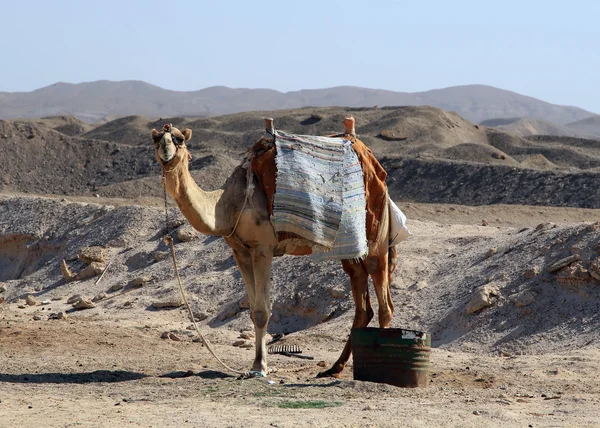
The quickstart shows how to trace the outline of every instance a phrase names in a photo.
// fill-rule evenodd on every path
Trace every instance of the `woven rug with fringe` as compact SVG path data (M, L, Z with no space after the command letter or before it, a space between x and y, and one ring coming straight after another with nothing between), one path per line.
M343 138L293 135L276 130L275 139L276 150L275 161L277 169L276 190L273 199L273 209L272 222L277 233L293 233L314 243L312 257L319 260L338 259L361 259L368 253L366 226L366 203L363 171L357 155L352 147L352 141Z

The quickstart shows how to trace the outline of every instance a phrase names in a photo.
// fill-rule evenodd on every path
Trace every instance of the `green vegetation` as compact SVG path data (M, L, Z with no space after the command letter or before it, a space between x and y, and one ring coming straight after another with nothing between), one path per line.
M320 409L330 407L335 407L340 406L344 403L340 401L329 402L325 401L284 401L280 403L279 402L278 407L286 409Z

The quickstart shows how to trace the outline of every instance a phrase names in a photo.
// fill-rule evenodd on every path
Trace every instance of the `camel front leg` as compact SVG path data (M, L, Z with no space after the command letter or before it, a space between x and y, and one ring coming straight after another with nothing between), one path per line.
M255 300L255 282L252 255L247 249L240 247L238 248L232 248L233 252L233 256L239 269L241 275L243 279L248 297L250 308L250 314L252 314Z
M267 362L266 335L268 322L271 314L270 301L270 279L273 254L273 249L265 246L261 246L251 250L254 276L255 290L254 304L251 310L251 315L255 328L255 358L252 370L267 375Z

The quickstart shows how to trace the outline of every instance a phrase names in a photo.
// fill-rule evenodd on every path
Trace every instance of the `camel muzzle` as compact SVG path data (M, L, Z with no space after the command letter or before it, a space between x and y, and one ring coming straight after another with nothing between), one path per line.
M177 146L171 141L168 141L163 137L159 143L158 151L158 155L163 162L168 162L173 159L177 150Z

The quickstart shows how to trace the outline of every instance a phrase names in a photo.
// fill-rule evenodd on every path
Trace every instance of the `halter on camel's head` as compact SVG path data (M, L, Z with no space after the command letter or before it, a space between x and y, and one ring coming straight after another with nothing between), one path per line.
M151 135L155 145L157 161L164 167L168 164L178 164L182 157L177 155L188 155L188 160L191 159L191 155L187 151L185 143L190 140L192 133L191 129L184 129L183 132L169 124L165 124L160 132L153 128Z

